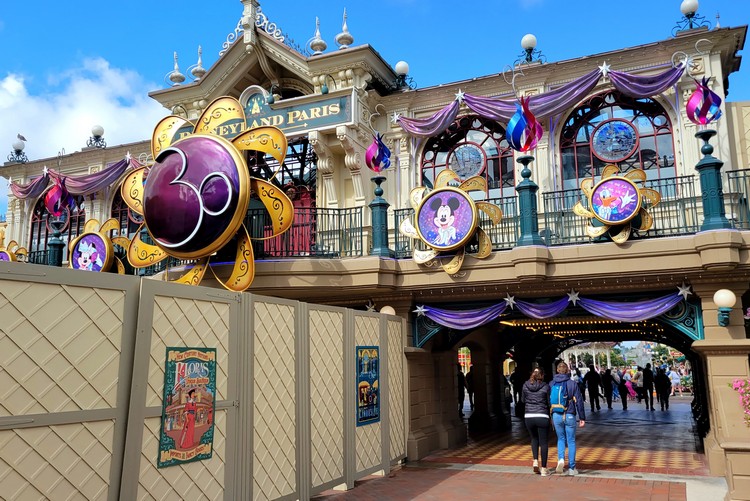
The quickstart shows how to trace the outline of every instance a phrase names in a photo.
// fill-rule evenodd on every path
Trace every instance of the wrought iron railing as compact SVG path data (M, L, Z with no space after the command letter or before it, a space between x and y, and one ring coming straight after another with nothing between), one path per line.
M649 180L643 183L644 187L654 189L661 194L661 202L648 210L654 221L652 229L642 232L636 231L636 238L662 237L696 233L699 228L698 201L695 195L695 175L655 180ZM540 234L548 245L560 245L589 242L591 240L586 233L586 228L589 224L588 220L573 213L573 208L578 201L588 210L588 201L580 189L558 191L542 193L544 214L540 219Z
M48 265L48 257L49 251L46 249L42 250L32 251L28 253L26 260L28 263L37 264Z
M741 170L727 171L728 185L728 190L724 195L726 216L736 229L750 229L750 169L743 169Z
M488 199L487 201L500 207L503 212L503 217L499 225L494 225L488 216L483 212L479 210L479 225L489 236L493 244L493 250L509 249L515 246L519 237L519 219L517 213L517 197L505 197L501 198ZM394 246L395 258L402 258L411 257L415 244L418 249L427 249L419 242L400 234L399 227L403 220L414 216L414 209L410 208L393 210Z
M255 239L253 243L253 248L256 259L295 257L310 257L329 258L363 256L363 207L339 209L323 208L296 208L292 227L281 235L273 237L273 228L270 216L265 209L249 209L245 220L245 224L251 237Z

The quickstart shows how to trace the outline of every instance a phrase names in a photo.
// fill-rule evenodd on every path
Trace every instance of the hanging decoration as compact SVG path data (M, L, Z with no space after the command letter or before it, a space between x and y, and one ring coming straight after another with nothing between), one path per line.
M516 113L511 117L506 130L506 138L511 147L520 152L526 152L535 148L539 140L543 134L543 130L542 126L531 112L528 106L529 98L519 97L519 103L516 103Z
M95 219L88 219L85 224L83 233L70 242L68 261L70 268L78 270L100 272L112 271L113 264L118 274L125 274L124 263L115 255L113 243L127 249L130 242L126 237L119 237L109 238L111 231L119 231L120 227L119 221L113 217L101 224Z
M451 170L447 169L439 173L434 184L435 189L431 190L423 186L412 190L409 197L415 212L414 222L408 218L403 220L399 229L402 235L419 240L429 249L425 250L414 248L413 259L419 264L431 263L437 258L446 258L442 266L443 270L452 275L460 271L464 261L467 246L472 243L476 244L477 251L472 254L475 258L483 259L489 256L492 250L492 241L485 231L480 227L478 211L485 213L495 226L502 220L502 210L492 203L481 201L475 202L468 193L476 191L487 193L487 182L484 177L474 176L462 182L458 174Z
M625 301L606 301L581 297L579 292L572 290L564 297L545 303L535 303L521 300L509 295L500 303L479 309L463 310L452 310L420 305L413 312L418 316L423 316L442 326L458 330L474 329L491 322L510 309L517 309L523 314L529 317L542 320L556 317L566 310L569 304L580 307L593 315L610 320L632 323L648 320L667 313L691 294L689 285L681 284L677 292L652 299L631 302Z
M380 173L389 168L391 163L390 158L391 152L384 143L380 133L376 133L372 143L366 150L365 158L366 166L376 173Z
M175 282L194 285L199 284L209 266L211 256L230 244L235 255L234 265L227 280L214 275L226 289L239 292L246 290L253 281L255 268L252 243L244 223L251 194L255 194L265 206L271 221L271 229L262 240L276 237L290 228L294 217L293 204L287 195L272 182L278 171L268 180L250 177L243 151L255 151L272 156L281 168L287 152L287 138L277 127L263 126L243 130L246 120L244 109L236 99L222 96L208 106L195 124L179 116L168 116L157 124L152 137L152 155L156 162L148 170L148 182L144 181L146 168L138 169L125 178L121 187L122 198L131 210L143 216L145 226L153 243L143 242L138 231L128 247L127 257L131 265L139 269L157 263L171 256L180 259L195 260L195 264ZM235 136L230 140L223 138L223 134Z
M648 210L657 205L661 199L660 193L650 188L640 187L637 183L643 183L646 179L646 173L640 169L632 169L622 176L618 175L620 171L618 165L605 165L600 182L594 185L594 178L586 178L581 184L581 189L589 207L584 206L579 199L572 211L577 215L589 219L591 224L585 229L589 237L596 238L608 233L609 237L617 244L624 244L630 237L633 229L640 231L648 231L653 225L654 220Z
M53 177L53 187L45 194L44 203L47 211L54 216L60 216L66 207L73 209L75 204L74 200L68 191L65 185L65 177Z
M709 78L705 77L701 81L695 80L696 88L686 103L686 110L688 119L696 125L706 125L719 119L722 114L720 107L722 100L719 96L709 88Z

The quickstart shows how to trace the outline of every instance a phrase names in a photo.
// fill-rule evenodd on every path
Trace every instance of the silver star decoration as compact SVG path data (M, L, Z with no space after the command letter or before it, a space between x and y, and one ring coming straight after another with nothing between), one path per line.
M577 303L580 299L579 298L579 292L575 291L572 288L571 290L568 294L567 292L568 300L568 301L573 303L575 307Z
M504 300L511 309L514 309L516 301L515 302L515 297L510 295L511 294L506 294L506 298L504 298Z
M402 115L399 113L394 113L391 120L392 124L396 124L397 125Z
M606 63L606 60L602 65L597 68L599 68L601 72L603 77L605 78L607 77L610 70L611 66Z
M125 159L128 163L130 162L132 157L130 152L128 151L126 154Z
M43 168L43 175L48 175L49 173L48 167L45 165Z
M681 286L677 286L679 292L677 293L683 297L683 299L687 301L688 297L688 296L692 294L692 292L690 292L690 285L688 285L683 282Z
M458 89L458 91L455 95L456 100L460 103L463 103L465 94L461 89Z
M366 311L371 312L375 312L375 303L370 300L366 305Z
M418 317L425 316L427 312L427 311L425 306L423 305L418 305L414 311L413 309L413 313L416 313Z

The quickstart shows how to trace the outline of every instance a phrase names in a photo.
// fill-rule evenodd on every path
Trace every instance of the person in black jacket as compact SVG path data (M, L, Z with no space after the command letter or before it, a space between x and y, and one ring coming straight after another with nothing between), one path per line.
M594 365L589 365L589 369L587 373L583 378L588 388L591 410L593 412L601 410L599 401L600 389L602 378L596 370Z
M647 409L648 410L650 404L650 410L654 411L653 399L654 387L654 374L651 368L651 364L647 363L645 368L643 371L643 394Z
M524 383L522 390L523 402L525 402L525 424L531 436L531 444L533 460L533 471L538 472L543 476L548 476L550 472L547 468L548 452L548 438L550 423L549 385L544 380L544 370L538 367L533 371L529 380ZM538 456L541 447L541 468L539 467Z

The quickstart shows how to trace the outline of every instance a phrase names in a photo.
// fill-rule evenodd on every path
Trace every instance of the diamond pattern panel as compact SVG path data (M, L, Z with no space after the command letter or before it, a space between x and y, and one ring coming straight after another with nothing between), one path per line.
M404 417L404 388L403 365L404 361L403 346L402 323L398 321L388 321L387 325L388 343L388 382L389 412L390 458L392 460L405 454L406 448Z
M117 387L125 291L3 280L0 289L0 317L2 324L0 331L0 416L14 416L28 414L110 408L116 407Z
M311 440L312 486L316 487L335 479L341 478L344 474L344 454L343 377L343 314L339 312L321 311L311 309L309 313L310 363Z
M114 420L0 431L0 499L11 501L23 501L35 499L106 499L109 485L110 465L113 443Z
M217 400L227 400L227 385L229 366L228 360L229 344L229 326L230 304L224 302L200 300L175 297L157 296L154 300L154 307L148 380L146 399L146 406L162 406L166 347L211 347L217 349Z
M254 335L254 372L253 376L254 390L254 424L253 499L274 499L296 492L296 421L295 408L296 404L295 385L295 308L288 305L256 301L254 315L255 330Z
M356 469L358 472L381 464L382 460L381 422L378 423L357 427L355 436L356 448ZM379 319L375 317L361 316L355 316L355 344L360 345L379 346ZM383 355L382 348L379 355Z
M160 469L156 467L159 445L160 417L147 418L144 423L137 499L142 501L180 499L201 500L221 500L224 496L224 484L226 457L227 410L216 410L215 417L213 456L209 459Z

